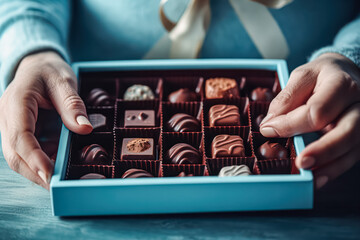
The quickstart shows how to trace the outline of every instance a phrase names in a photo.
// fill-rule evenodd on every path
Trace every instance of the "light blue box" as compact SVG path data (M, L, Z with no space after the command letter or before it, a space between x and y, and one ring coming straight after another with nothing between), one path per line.
M50 186L53 214L59 216L108 215L131 214L195 213L206 212L250 211L267 210L308 209L313 208L313 176L311 171L300 169L300 174L278 175L257 175L220 178L216 176L179 178L174 177L166 178L89 180L64 180L68 161L70 144L72 134L63 124L56 163ZM223 59L199 59L195 60L149 60L127 61L91 62L73 63L73 69L78 77L80 72L147 70L173 70L196 69L259 69L276 71L282 88L286 85L288 78L288 72L286 62L282 60ZM297 155L303 150L308 139L303 136L294 136L294 142Z

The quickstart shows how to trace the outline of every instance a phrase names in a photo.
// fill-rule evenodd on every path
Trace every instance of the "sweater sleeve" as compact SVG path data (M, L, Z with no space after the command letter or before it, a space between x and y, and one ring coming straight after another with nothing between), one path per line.
M70 14L70 4L68 0L36 0L29 1L23 0L0 0L0 96L13 78L17 67L20 61L27 55L39 51L50 50L58 52L65 60L69 62L69 58L66 48L68 33Z
M332 53L337 53L342 55L352 60L360 69L360 14L358 18L343 27L339 32L335 38L333 45L324 47L318 50L313 53L309 60L313 60L322 54L331 52Z

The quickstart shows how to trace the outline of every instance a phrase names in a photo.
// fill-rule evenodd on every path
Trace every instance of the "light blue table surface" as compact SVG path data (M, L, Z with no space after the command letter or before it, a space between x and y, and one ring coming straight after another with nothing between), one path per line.
M310 211L255 212L216 214L164 215L136 216L102 217L70 218L60 218L52 216L51 211L49 192L30 182L16 173L10 170L1 153L0 160L0 239L132 239L240 239L244 238L255 239L360 239L360 168L359 164L336 182L315 194L315 209Z

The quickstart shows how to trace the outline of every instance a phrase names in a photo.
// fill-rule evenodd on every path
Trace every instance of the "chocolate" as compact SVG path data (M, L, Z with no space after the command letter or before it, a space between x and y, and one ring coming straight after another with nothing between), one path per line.
M211 147L212 149L212 158L225 157L245 157L245 150L242 138L240 136L234 135L228 135L224 134L222 135L218 135L213 139Z
M178 90L173 92L168 96L168 100L173 103L180 102L184 102L195 101L197 100L197 96L195 92L191 91L187 88L182 88Z
M254 123L254 129L258 131L259 131L261 122L262 122L265 117L265 115L263 114L261 114L257 116Z
M95 88L91 90L87 98L86 102L88 106L96 106L94 107L103 106L111 106L113 103L113 101L110 95L104 90L100 88Z
M191 174L186 174L185 172L181 172L180 174L175 177L192 177L195 175Z
M82 180L89 179L106 179L106 177L104 175L96 173L90 173L86 174L79 178Z
M168 150L168 157L172 164L200 164L201 162L201 156L198 150L192 146L188 144L184 143L177 143Z
M242 176L246 176L251 175L251 172L248 166L244 165L234 165L232 166L226 166L221 169L218 176L221 177Z
M155 111L153 110L125 110L124 121L124 127L155 127Z
M210 127L219 126L238 126L241 124L239 110L237 106L233 105L228 105L218 104L220 105L215 105L210 108L209 113L209 117Z
M132 168L132 169L127 170L122 176L122 178L143 178L154 177L153 175L146 171L145 170Z
M210 99L223 98L239 97L240 96L238 87L237 83L235 79L225 78L212 78L207 80L206 81L205 86L205 90L206 98Z
M101 145L97 144L93 144L86 146L81 150L79 159L81 164L85 164L89 165L94 164L108 164L110 161L109 155L107 152Z
M281 159L288 158L288 151L285 147L278 143L274 142L267 141L258 148L258 155L263 159Z
M270 89L266 88L262 88L258 87L260 88L255 88L251 93L251 99L254 101L270 101L274 98L274 94L273 93Z
M124 138L122 143L121 158L122 160L126 159L131 160L151 160L155 159L154 146L154 140L151 138Z
M132 101L145 100L151 100L155 98L154 95L154 94L150 88L151 87L149 87L145 85L135 84L128 88L124 94L124 100Z
M188 114L182 113L176 113L168 122L168 128L175 132L199 132L201 129L200 122L194 117Z
M90 122L93 127L93 131L105 131L107 128L106 121L106 117L104 115L96 113L92 114L89 114L88 117Z

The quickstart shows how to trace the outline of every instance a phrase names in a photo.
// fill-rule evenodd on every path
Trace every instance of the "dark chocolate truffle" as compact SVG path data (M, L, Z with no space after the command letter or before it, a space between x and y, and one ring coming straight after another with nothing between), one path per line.
M184 172L180 172L182 173L178 173L180 174L175 177L191 177L195 175L191 174L187 174Z
M212 149L212 158L225 157L245 157L245 150L243 142L243 139L239 136L235 135L231 135L221 134L223 135L218 135L213 139L211 147Z
M255 88L251 93L251 99L254 101L271 101L274 97L274 95L270 89L266 88L262 88L258 87L260 88Z
M269 141L267 141L258 148L258 153L261 159L281 159L288 158L288 153L287 149L280 144L278 143L273 143Z
M124 127L155 127L155 114L154 110L125 110L124 121Z
M122 176L122 178L139 178L154 177L153 175L146 171L141 169L132 168L132 169L127 170Z
M96 106L94 107L101 106L111 106L113 103L113 101L110 95L104 90L100 88L95 88L91 90L87 98L86 102L88 106Z
M201 156L198 150L192 146L188 144L184 143L177 143L168 150L168 157L172 164L200 164L201 162Z
M97 144L92 144L87 146L86 146L81 150L80 157L80 163L85 164L105 164L109 163L110 159L108 154L107 152L101 145Z
M218 176L221 177L238 176L246 176L251 175L251 172L248 166L244 165L234 165L232 166L226 166L221 169Z
M210 99L223 98L239 97L239 92L237 83L235 79L225 78L212 78L207 80L206 79L205 90L206 98Z
M175 132L198 132L201 130L199 121L194 117L188 114L182 113L176 113L168 122L168 128Z
M195 101L197 100L197 96L195 92L188 90L190 89L184 88L182 88L178 90L173 92L168 96L168 100L173 103L180 102L184 102Z
M151 160L155 159L154 148L154 140L151 138L124 138L122 143L121 158L122 159L135 160L139 159L140 160Z
M238 126L241 124L240 120L240 116L238 107L234 105L228 105L218 104L220 105L215 105L210 108L209 113L209 117L210 127L219 126Z
M106 121L106 117L104 115L97 113L93 113L95 114L89 114L88 117L90 122L93 127L93 131L105 131L107 128Z
M106 177L104 175L96 173L89 173L87 174L86 174L79 178L83 180L86 179L106 179Z
M262 122L265 117L265 115L263 114L261 114L257 116L254 122L254 129L257 131L259 131L261 122Z
M151 100L155 98L154 95L154 94L150 88L151 87L149 87L145 85L135 84L128 88L124 94L124 100L132 101L143 100Z

